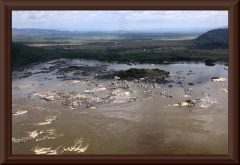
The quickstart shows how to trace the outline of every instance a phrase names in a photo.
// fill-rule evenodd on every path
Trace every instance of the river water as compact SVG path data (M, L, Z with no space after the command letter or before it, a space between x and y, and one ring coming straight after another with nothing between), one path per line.
M203 63L184 63L164 65L156 64L140 64L132 65L102 62L91 60L75 60L60 59L42 63L27 67L22 70L12 71L12 154L46 154L50 155L61 154L228 154L228 93L221 90L222 87L227 87L228 81L218 82L211 81L211 77L215 76L228 78L227 66L220 64L213 66L207 66ZM113 101L109 103L87 108L85 107L73 108L63 105L59 100L47 101L43 99L25 99L26 94L34 94L34 92L58 91L82 93L86 90L96 89L98 88L88 83L83 79L79 81L73 80L60 80L56 74L57 69L47 70L51 67L60 61L65 61L58 67L64 67L72 65L81 66L97 66L104 65L107 71L116 70L123 70L131 68L146 68L153 69L157 68L168 71L172 74L168 79L173 81L167 84L162 84L157 88L153 88L151 84L143 83L129 82L132 92L128 93L127 97L132 97L139 98L135 101ZM174 107L173 104L187 100L202 99L202 103L205 101L209 103L207 107L201 106ZM94 93L99 96L109 94L114 90L103 89L105 90ZM184 91L187 87L191 88L195 92L190 96L184 95ZM171 94L172 98L168 97L162 97L160 94L161 90ZM112 80L104 80L101 87L106 87ZM21 78L26 72L30 72L34 73L27 77ZM121 89L121 91L127 92L129 89ZM189 81L195 85L188 85ZM86 78L91 80L91 75ZM177 84L180 80L183 84ZM39 71L49 71L44 73Z

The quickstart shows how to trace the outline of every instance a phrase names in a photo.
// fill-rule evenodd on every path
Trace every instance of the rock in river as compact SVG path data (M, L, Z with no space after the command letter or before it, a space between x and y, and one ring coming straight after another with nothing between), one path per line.
M112 95L117 95L121 93L121 90L114 90L113 92L112 90Z

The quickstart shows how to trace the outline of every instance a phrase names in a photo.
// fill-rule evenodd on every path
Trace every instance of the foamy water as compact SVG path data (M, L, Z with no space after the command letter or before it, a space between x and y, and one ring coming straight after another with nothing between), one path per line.
M24 110L20 110L15 112L11 115L18 116L16 115L21 115L26 113L28 112Z
M45 122L35 123L33 124L36 125L45 125L50 124L54 121L56 120L56 116L46 116L45 119L46 121Z
M63 147L62 145L61 145L54 149L51 149L54 147L43 147L39 145L34 146L31 150L36 154L54 155L64 154L62 153L66 152L71 152L82 153L86 151L89 145L83 146L83 140L82 138L78 138L76 139L75 139L72 146Z
M30 132L26 132L26 136L19 138L12 138L12 142L15 143L25 143L29 141L42 141L46 139L55 139L60 137L63 136L63 133L59 134L56 134L55 131L57 130L53 129L48 129L50 130L42 131L44 130L40 131L36 130Z

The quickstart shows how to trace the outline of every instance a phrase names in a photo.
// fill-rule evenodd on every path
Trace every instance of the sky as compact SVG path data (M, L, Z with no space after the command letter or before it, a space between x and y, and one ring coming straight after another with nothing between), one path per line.
M30 10L26 11L22 10L12 10L12 28L32 28L45 29L68 30L105 30L109 31L122 30L153 29L162 28L180 28L184 29L195 28L216 28L228 25L228 10L217 11L217 10L211 11L197 10L193 11L159 10L154 11L152 10L117 10L113 11L99 10L78 10L55 10L50 11L40 10Z

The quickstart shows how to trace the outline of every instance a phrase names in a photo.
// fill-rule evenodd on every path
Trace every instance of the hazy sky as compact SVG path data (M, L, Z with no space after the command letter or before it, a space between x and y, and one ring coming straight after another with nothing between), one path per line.
M196 27L205 28L212 28L226 26L228 25L228 10L222 11L171 11L164 10L158 11L142 11L138 10L126 11L121 10L109 11L104 10L88 11L80 11L70 10L60 11L62 10L54 11L47 11L41 10L29 11L18 11L16 10L12 12L12 28L35 28L48 29L71 30L131 30L153 28L192 28Z

